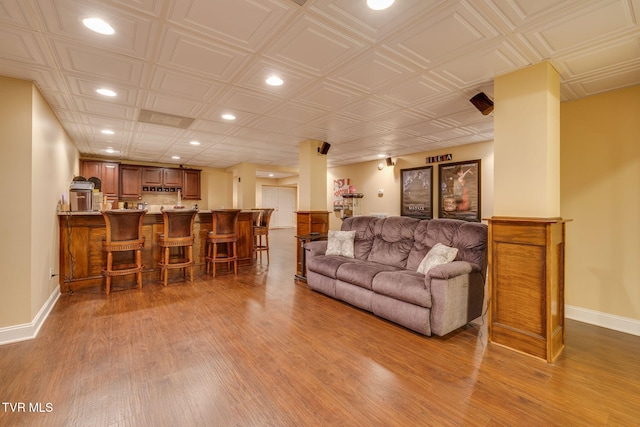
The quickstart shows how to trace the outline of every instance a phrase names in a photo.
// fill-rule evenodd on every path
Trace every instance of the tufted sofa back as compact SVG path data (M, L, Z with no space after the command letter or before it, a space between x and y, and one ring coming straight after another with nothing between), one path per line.
M451 219L443 219L421 220L413 218L400 216L382 218L367 216L359 216L345 219L342 225L341 229L345 231L355 230L355 255L357 259L372 261L411 270L416 270L427 252L437 243L458 248L458 253L456 260L466 261L479 267L484 275L486 268L487 234L487 226L483 224Z

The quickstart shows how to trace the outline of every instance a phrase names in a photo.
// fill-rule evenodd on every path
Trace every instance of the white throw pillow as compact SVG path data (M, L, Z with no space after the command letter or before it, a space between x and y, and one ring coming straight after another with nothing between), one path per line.
M339 255L350 258L354 258L354 245L355 231L339 231L329 230L328 235L328 240L327 249L324 255Z
M432 247L423 259L418 267L417 272L425 274L433 267L451 262L456 258L458 249L449 247L438 242L434 247Z

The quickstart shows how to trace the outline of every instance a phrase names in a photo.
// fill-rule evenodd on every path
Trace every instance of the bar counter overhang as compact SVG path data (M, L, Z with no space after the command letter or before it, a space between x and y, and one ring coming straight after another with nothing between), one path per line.
M61 292L67 292L85 288L95 288L100 291L105 286L102 271L106 264L106 255L102 248L102 243L105 238L106 227L102 214L98 211L86 212L58 212L59 232L59 283ZM158 237L163 231L163 218L160 211L145 214L142 231L146 241L141 255L145 268L143 272L143 283L160 281L160 271L158 265L161 255L161 249L157 243ZM193 249L195 266L194 275L204 274L205 268L206 242L207 234L212 228L212 216L210 210L200 210L195 219L194 226L195 241ZM254 260L253 212L249 211L242 211L239 217L237 226L238 240L238 266L252 265ZM135 276L114 277L113 287L135 287ZM183 275L179 270L172 273L174 279ZM126 262L129 255L124 252L122 261ZM220 273L224 273L223 267L219 267Z

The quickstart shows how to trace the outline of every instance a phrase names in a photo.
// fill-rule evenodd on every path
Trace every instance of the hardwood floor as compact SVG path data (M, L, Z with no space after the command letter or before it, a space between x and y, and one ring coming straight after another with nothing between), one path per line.
M640 338L567 320L567 347L554 366L486 342L486 326L474 324L444 337L424 337L308 289L304 283L295 282L295 242L292 230L271 230L271 264L240 268L237 277L221 271L214 280L200 272L195 282L172 281L164 288L159 280L145 282L143 290L115 290L107 297L101 289L86 289L62 296L35 340L0 346L0 426L365 426L551 426L640 426Z

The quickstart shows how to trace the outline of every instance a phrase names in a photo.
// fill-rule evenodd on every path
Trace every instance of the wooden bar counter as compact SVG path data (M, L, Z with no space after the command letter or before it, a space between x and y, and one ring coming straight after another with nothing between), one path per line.
M106 228L104 220L100 212L62 212L58 213L59 227L59 269L60 273L59 280L61 293L88 287L103 287L104 279L101 272L106 264L106 255L102 249L102 242L105 237ZM157 243L158 236L163 230L163 218L161 212L149 212L144 216L143 231L145 243L142 253L144 269L142 282L160 281L158 264L161 254L161 249ZM238 220L238 266L252 265L254 261L253 243L254 245L252 211L242 211ZM194 228L195 240L193 249L196 272L204 273L205 269L205 247L207 233L212 229L212 217L210 211L200 211L195 219ZM114 277L114 286L121 284L126 287L135 282L135 276ZM121 253L122 261L126 261L129 254ZM181 271L177 270L174 277L181 275Z

